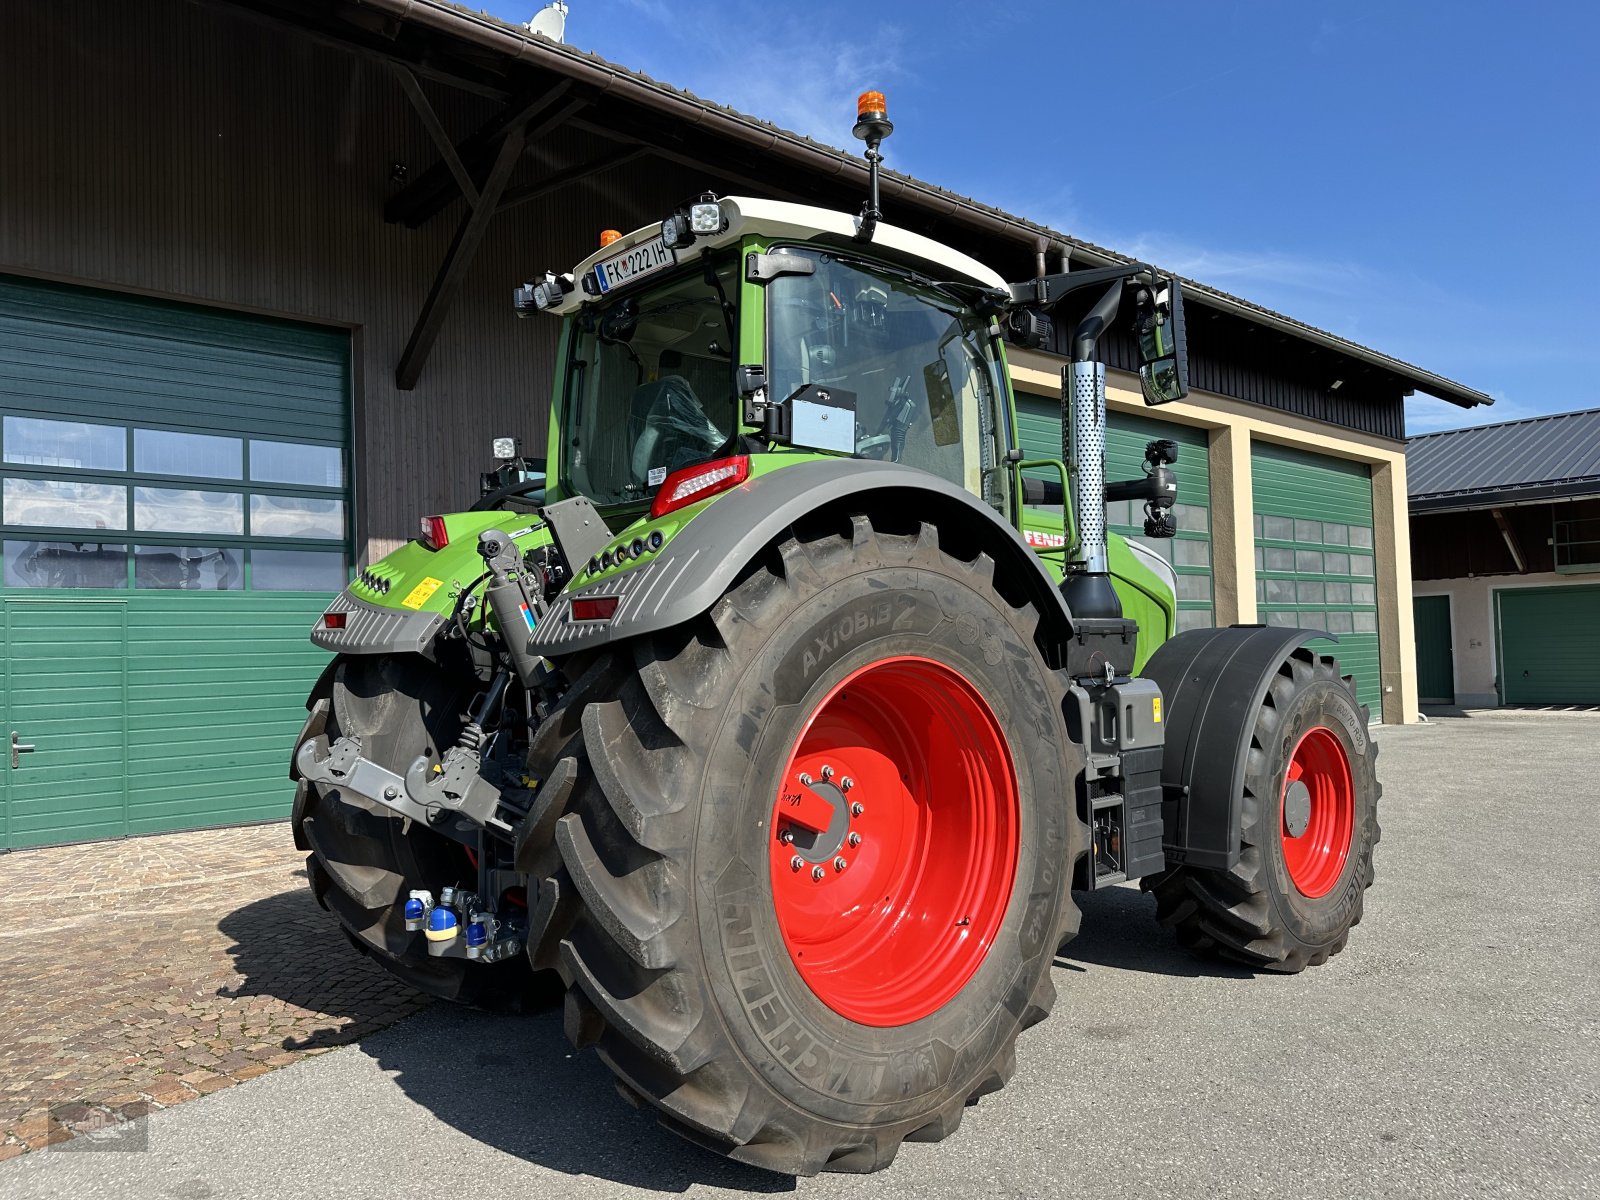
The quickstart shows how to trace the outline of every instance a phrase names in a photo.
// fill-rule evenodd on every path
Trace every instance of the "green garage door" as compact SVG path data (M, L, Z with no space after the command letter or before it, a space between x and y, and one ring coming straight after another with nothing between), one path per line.
M1326 630L1339 636L1336 654L1344 673L1356 676L1358 699L1369 707L1372 720L1382 719L1371 476L1365 465L1258 442L1252 448L1254 522L1258 607L1265 624Z
M349 576L349 352L347 335L254 317L0 277L0 654L5 659L0 734L32 749L0 763L0 846L16 847L275 818L287 814L286 762L307 689L327 659L306 640L315 616Z
M1173 565L1178 578L1178 630L1214 625L1210 544L1208 436L1204 430L1158 421L1144 416L1113 411L1108 416L1106 467L1108 481L1138 478L1143 474L1144 448L1149 441L1165 437L1179 445L1176 467L1181 502L1174 508L1179 531L1175 539L1146 539L1143 534L1143 502L1118 502L1106 506L1109 528L1143 543ZM1059 458L1061 454L1061 426L1059 401L1019 392L1017 421L1020 445L1028 458Z
M1502 697L1505 704L1600 704L1600 586L1565 586L1548 588L1508 589L1497 591L1497 622Z

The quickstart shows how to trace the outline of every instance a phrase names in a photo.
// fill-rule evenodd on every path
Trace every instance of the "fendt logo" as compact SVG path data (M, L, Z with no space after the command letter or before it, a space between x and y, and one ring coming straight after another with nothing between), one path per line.
M1024 538L1028 545L1033 547L1058 549L1066 547L1066 538L1064 534L1047 533L1029 529L1024 531Z

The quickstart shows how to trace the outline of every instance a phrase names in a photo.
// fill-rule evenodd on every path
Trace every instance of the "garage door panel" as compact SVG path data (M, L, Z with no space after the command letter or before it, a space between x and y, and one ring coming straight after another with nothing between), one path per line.
M1575 585L1545 588L1509 588L1496 591L1501 684L1505 704L1600 704L1600 586Z
M273 807L280 818L287 816L287 807L281 796L260 786L260 772L268 765L258 760L243 760L237 763L214 765L204 773L189 771L164 778L148 777L142 779L137 801L129 805L129 821L150 819L157 815L164 815L187 827L223 824L234 819L234 810L241 807ZM280 775L286 780L281 755L277 763Z
M287 769L290 751L285 746L283 729L278 727L264 729L257 725L251 732L240 732L237 728L224 734L207 725L187 735L169 734L158 743L135 740L129 747L127 757L129 775L149 774L152 769L169 770L175 759L181 759L186 769L201 764L204 760L237 761L243 756L273 755Z
M176 339L152 338L150 334L97 331L83 325L56 327L52 332L41 332L38 309L27 321L10 320L0 327L7 336L0 363L12 367L18 379L52 379L67 387L115 387L125 380L131 391L154 392L148 385L172 383L186 394L200 394L199 386L187 380L206 371L216 376L218 394L296 395L314 400L338 374L338 366L230 345L197 347Z
M1324 651L1336 655L1343 673L1355 677L1358 697L1374 720L1381 718L1381 649L1377 632L1377 602L1371 474L1366 465L1259 442L1252 445L1252 483L1258 611L1264 624L1325 630L1339 638Z
M133 554L119 589L97 575L94 582L116 600L118 635L110 640L50 621L9 629L7 646L28 645L30 654L8 656L13 683L28 688L8 705L38 726L72 717L79 723L75 763L52 758L53 785L35 769L42 796L29 800L7 781L6 805L27 819L7 827L6 844L32 844L285 816L293 793L285 775L290 742L304 719L304 696L328 659L307 637L327 595L254 589L254 566L280 551L303 547L349 558L349 529L326 540L267 539L242 533L118 535L150 560L221 550L246 570L229 577L180 576L136 569ZM0 276L0 413L95 425L99 443L129 447L126 454L101 453L73 476L101 486L231 492L242 496L240 511L251 511L253 497L288 497L324 511L349 510L349 338L345 332ZM0 475L28 481L49 477L53 443L84 435L81 427L12 422L21 449L1 455ZM143 429L190 431L233 440L213 462L171 453L175 441L141 435ZM315 482L285 485L281 468L298 455L319 468L290 475ZM0 542L40 541L37 531L0 526ZM159 582L207 583L215 590L148 587ZM29 599L86 594L30 587ZM132 451L161 441L169 454L147 458ZM122 829L91 813L95 806L121 814ZM115 804L90 793L115 786ZM70 543L75 533L56 533L46 540ZM105 538L83 526L88 541Z
M130 696L130 711L151 711L145 706L177 701L163 710L168 712L193 711L195 701L205 702L207 713L217 711L217 702L234 705L249 704L249 712L270 698L299 695L301 702L310 683L325 662L326 658L310 662L305 669L286 669L268 674L242 672L238 673L218 672L204 677L162 682L141 683ZM240 697L241 688L246 685L262 689L250 697ZM314 667L309 681L305 671Z

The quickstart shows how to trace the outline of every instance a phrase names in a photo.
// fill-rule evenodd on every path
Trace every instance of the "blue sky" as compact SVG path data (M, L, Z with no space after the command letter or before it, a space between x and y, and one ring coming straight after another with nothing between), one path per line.
M1005 3L813 0L803 5L747 0L571 0L566 40L629 67L834 145L849 145L855 93L871 86L887 91L897 131L885 146L889 166L1091 241L1152 261L1488 392L1497 405L1468 412L1420 395L1407 404L1412 432L1600 405L1595 357L1600 320L1600 240L1594 216L1600 191L1600 7L1581 3L1265 2L1080 3L1009 0ZM492 0L490 12L525 22L544 0Z

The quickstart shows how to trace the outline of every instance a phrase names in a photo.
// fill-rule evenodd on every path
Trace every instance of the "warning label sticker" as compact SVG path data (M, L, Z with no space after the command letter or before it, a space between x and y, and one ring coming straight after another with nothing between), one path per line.
M404 607L415 610L419 610L442 584L442 580L431 577L427 577L413 588L410 592L401 602Z

